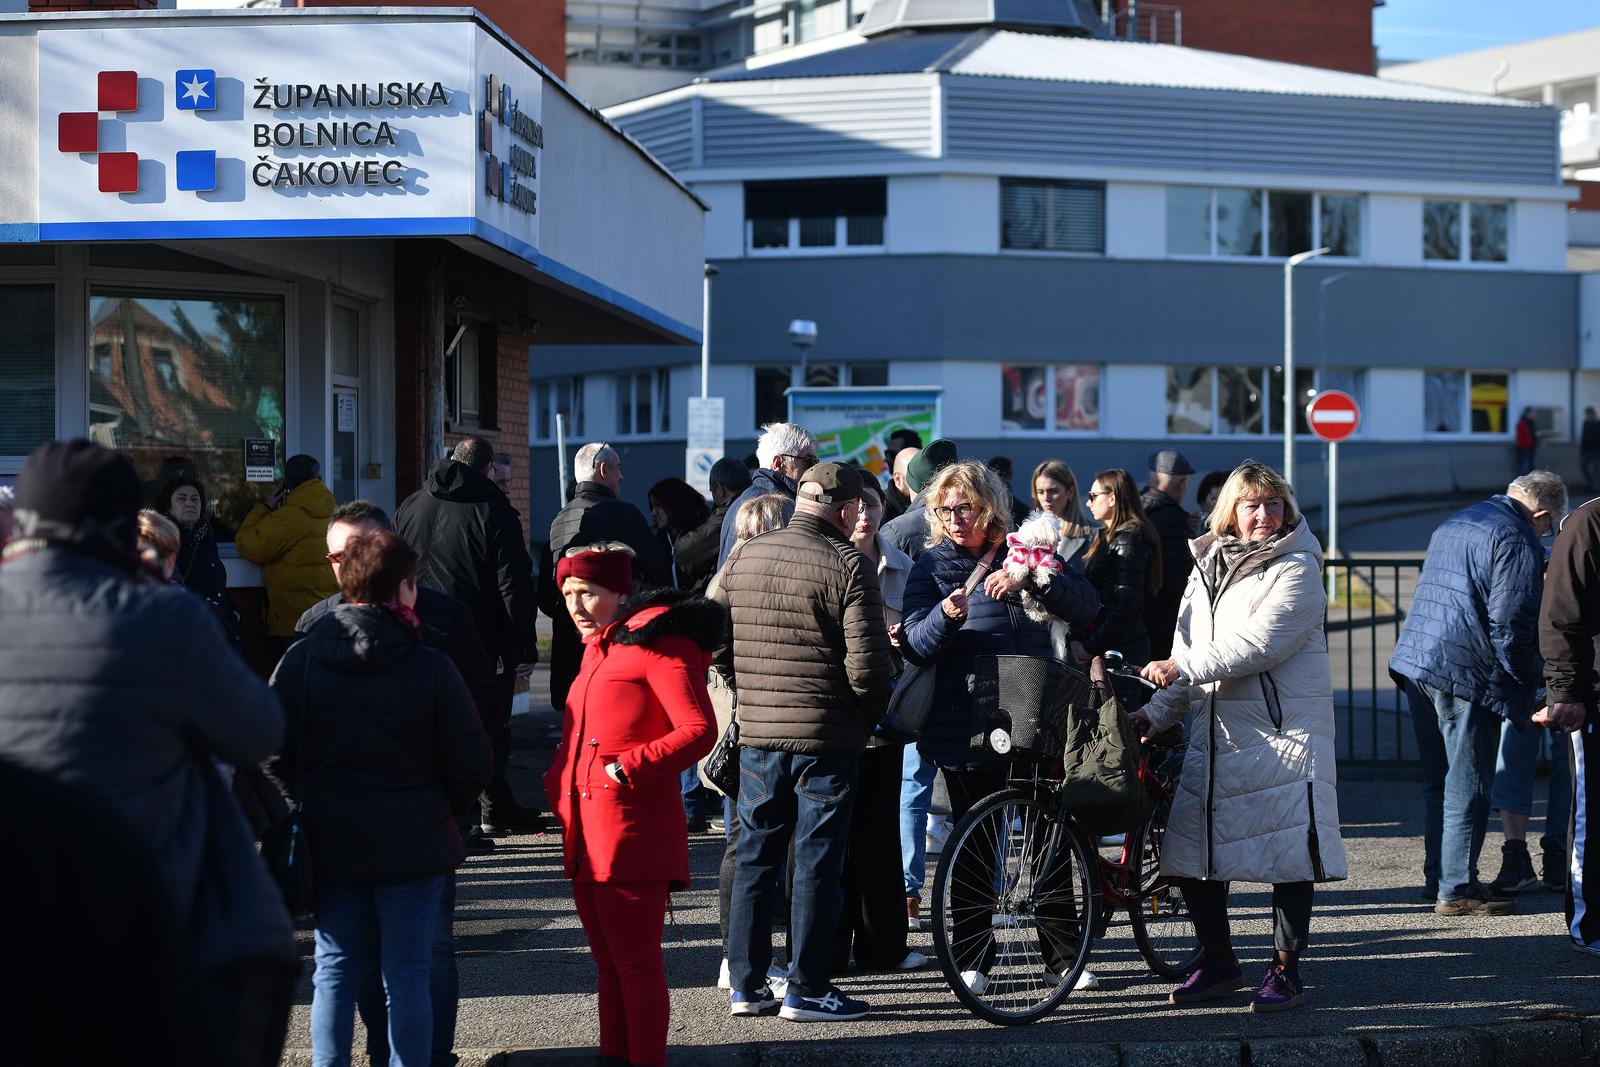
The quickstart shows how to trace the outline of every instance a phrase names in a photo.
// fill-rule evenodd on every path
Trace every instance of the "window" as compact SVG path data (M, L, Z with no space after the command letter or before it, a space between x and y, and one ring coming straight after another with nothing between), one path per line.
M285 315L283 298L275 295L238 295L96 289L90 297L90 438L125 451L145 479L153 481L176 460L193 466L206 486L222 540L231 540L231 532L260 498L258 487L245 485L240 451L244 437L276 439L280 461L284 453ZM11 433L9 422L0 433Z
M1104 250L1104 184L1096 182L1046 181L1001 179L1001 247L1007 249L1103 254Z
M804 383L800 379L798 365L779 365L757 366L755 370L754 406L756 427L789 419L787 389L803 385L807 387L880 387L888 385L888 364L880 362L856 363L808 363Z
M541 441L555 440L555 426L557 417L563 418L563 432L568 440L584 436L583 399L583 380L579 377L537 382L534 388L534 438Z
M1170 186L1167 190L1167 254L1177 256L1284 257L1326 245L1331 255L1354 258L1361 256L1361 196L1296 191Z
M808 252L845 249L882 250L886 209L886 182L881 178L863 180L798 182L748 182L745 186L745 206L748 249L753 252L795 250Z
M1507 262L1509 242L1509 204L1503 201L1425 200L1423 204L1423 258L1432 261Z
M1002 430L1010 432L1095 432L1099 430L1101 368L1097 365L1066 364L1062 365L1006 365L1001 367L1002 385L1001 412Z
M666 368L618 375L614 379L616 399L616 432L617 436L658 434L670 432L670 373Z
M1426 371L1424 379L1424 415L1426 432L1438 434L1505 434L1509 429L1509 375L1501 372Z
M1167 400L1167 429L1173 435L1281 436L1283 432L1283 387L1281 367L1237 367L1173 366L1168 369ZM1296 368L1296 435L1310 435L1303 408L1319 390L1338 388L1350 393L1360 403L1364 403L1364 372L1358 369L1328 369Z
M0 286L0 322L6 327L0 333L0 456L25 456L37 446L54 438L56 425L55 304L52 286Z
M494 428L495 337L491 323L462 317L450 323L445 331L455 346L446 356L447 415L452 429L460 427L486 429Z
M649 8L631 4L599 4L575 2L567 5L566 54L568 62L697 70L705 67L702 35L692 27L694 14L664 7Z

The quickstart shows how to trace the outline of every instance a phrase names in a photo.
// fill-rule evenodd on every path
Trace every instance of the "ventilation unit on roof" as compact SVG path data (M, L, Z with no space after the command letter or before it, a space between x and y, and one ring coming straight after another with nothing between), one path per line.
M899 30L989 26L1033 32L1054 33L1082 36L1104 36L1104 28L1096 0L876 0L858 28L862 34L871 36Z

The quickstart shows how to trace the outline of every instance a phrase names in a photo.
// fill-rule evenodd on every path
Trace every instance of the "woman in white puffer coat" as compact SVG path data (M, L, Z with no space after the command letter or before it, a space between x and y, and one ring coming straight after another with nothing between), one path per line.
M1248 460L1229 476L1211 516L1211 532L1190 543L1197 562L1182 599L1172 658L1147 665L1144 677L1166 687L1134 718L1147 720L1150 735L1188 716L1189 747L1162 850L1162 874L1177 878L1204 950L1201 966L1169 997L1174 1004L1194 1003L1245 987L1231 943L1226 909L1230 880L1272 883L1276 956L1250 1010L1277 1012L1304 1004L1297 958L1306 945L1314 883L1347 877L1337 809L1334 718L1324 616L1320 547L1294 503L1291 489L1271 467Z

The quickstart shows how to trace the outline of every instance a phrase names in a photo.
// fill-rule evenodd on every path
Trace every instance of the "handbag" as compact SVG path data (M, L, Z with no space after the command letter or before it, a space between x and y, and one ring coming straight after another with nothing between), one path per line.
M735 717L729 721L725 730L704 762L704 776L714 788L726 797L733 797L738 791L740 767L740 731L738 722Z
M316 659L308 657L303 684L301 708L296 720L295 762L293 780L288 793L288 811L262 834L261 855L283 896L285 905L293 918L302 920L312 912L315 898L315 882L311 847L304 823L303 801L308 757L305 746L306 732L305 721L309 711L309 680Z
M1139 777L1139 731L1124 712L1105 674L1103 660L1097 656L1090 664L1090 686L1087 700L1075 701L1068 711L1063 761L1063 780L1056 799L1061 813L1071 816L1088 835L1099 836L1130 832L1148 820L1155 809L1156 798Z
M883 736L909 743L919 740L925 731L932 712L937 663L911 664L900 676L891 695L887 711L878 732ZM1003 542L997 542L979 562L965 583L964 590L969 595L981 583L992 568L994 561Z

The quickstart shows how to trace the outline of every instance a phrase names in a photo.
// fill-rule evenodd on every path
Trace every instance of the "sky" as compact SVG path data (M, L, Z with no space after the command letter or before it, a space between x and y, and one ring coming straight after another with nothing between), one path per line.
M1600 27L1600 0L1390 0L1374 11L1374 35L1381 61L1421 60Z

